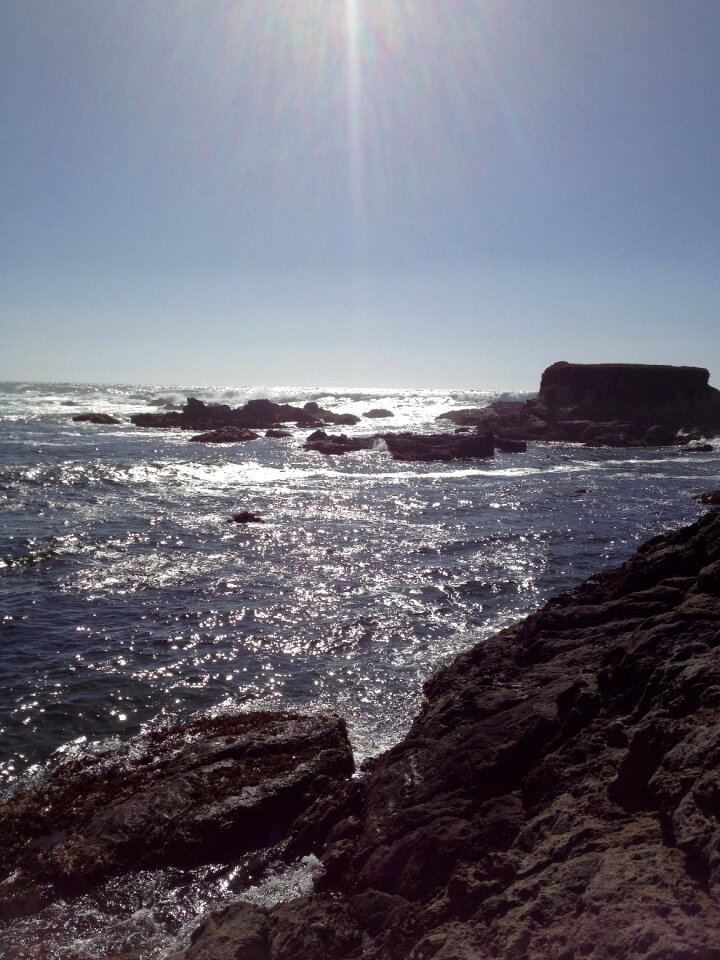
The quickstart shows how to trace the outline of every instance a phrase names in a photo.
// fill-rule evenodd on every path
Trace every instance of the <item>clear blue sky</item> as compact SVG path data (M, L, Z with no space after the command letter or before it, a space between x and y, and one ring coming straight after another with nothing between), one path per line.
M710 367L712 384L720 384L720 3L716 0L3 0L0 4L1 213L0 378L237 384L263 383L533 389L544 366L556 360L684 363Z

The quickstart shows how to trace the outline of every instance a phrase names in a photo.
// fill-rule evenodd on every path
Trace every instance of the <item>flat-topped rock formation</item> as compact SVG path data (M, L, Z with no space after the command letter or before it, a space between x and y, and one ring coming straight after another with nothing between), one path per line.
M537 399L524 402L498 401L485 408L450 411L440 417L459 425L474 425L483 430L490 430L512 439L581 442L591 445L629 446L651 446L688 443L688 437L677 437L678 431L710 435L720 434L720 392L709 385L709 372L703 368L628 364L574 364L559 362L544 370Z
M207 404L191 396L180 411L171 411L167 413L143 413L132 415L131 420L135 425L143 427L168 428L209 431L227 427L250 429L268 429L283 423L295 423L300 426L319 426L324 424L353 425L361 419L351 414L339 414L322 408L315 402L308 402L302 407L276 403L267 399L250 400L241 407L233 408L225 404Z
M289 858L315 853L325 869L314 893L268 909L250 902L233 905L205 920L177 960L318 960L598 960L718 960L720 951L720 511L712 510L691 526L648 542L626 563L547 603L539 612L458 657L425 685L426 702L404 740L365 767L365 776L330 788L295 824L283 853Z

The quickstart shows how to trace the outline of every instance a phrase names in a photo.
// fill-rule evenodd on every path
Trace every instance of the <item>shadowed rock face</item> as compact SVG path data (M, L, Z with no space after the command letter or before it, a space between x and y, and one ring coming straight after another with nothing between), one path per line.
M447 419L459 426L472 425L510 439L525 440L581 442L593 446L657 446L671 444L687 444L688 438L677 438L679 429L694 430L709 434L720 434L720 391L710 387L708 371L700 368L644 365L605 364L585 365L559 362L544 370L537 399L524 402L498 401L485 408L450 411L437 419Z
M31 913L57 898L87 891L110 877L145 868L234 862L242 853L278 842L298 815L335 781L352 775L353 762L344 722L338 718L274 713L249 713L212 719L203 718L179 727L152 732L131 742L125 749L87 757L60 767L45 783L0 805L0 845L3 855L0 871L0 920Z
M630 561L551 601L536 614L464 654L426 683L426 703L403 742L370 764L363 779L343 784L323 797L297 821L284 853L289 857L315 852L326 869L318 892L268 910L248 903L229 908L200 927L182 960L254 958L261 960L470 960L610 960L718 960L720 956L720 512L714 509L693 525L645 544Z
M694 420L714 415L720 419L720 392L709 387L709 372L703 368L655 365L623 364L575 364L559 362L546 369L542 376L538 400L559 420L588 420L597 422L630 420L639 421L647 426L655 424L683 424L685 417L691 417L688 427L700 426Z

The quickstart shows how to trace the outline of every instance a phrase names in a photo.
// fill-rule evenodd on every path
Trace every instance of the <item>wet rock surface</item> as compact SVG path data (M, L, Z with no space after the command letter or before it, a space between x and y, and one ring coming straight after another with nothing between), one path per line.
M120 419L108 414L90 412L73 416L72 419L75 422L88 422L103 425L116 425L122 422Z
M394 412L384 408L374 408L365 412L364 412L362 416L369 419L382 419L394 417Z
M472 425L512 440L528 440L578 442L591 446L640 447L688 444L692 437L677 435L680 430L694 430L713 435L720 434L720 391L709 386L709 372L702 368L631 364L574 364L559 362L544 370L537 399L525 401L497 401L484 408L471 408L451 411L440 416L459 426Z
M199 719L181 726L148 733L117 749L65 764L38 788L16 796L0 806L0 845L4 851L0 871L0 920L32 913L60 896L67 897L90 890L105 880L145 868L195 866L207 863L230 863L246 852L278 843L295 820L312 802L326 793L331 785L352 775L353 762L344 722L338 718L275 713L251 713Z
M248 442L259 438L259 434L252 430L236 427L223 427L190 437L190 442L215 443L235 443Z
M239 524L258 523L264 523L263 518L258 515L246 510L244 510L234 514L233 514L229 521Z
M713 509L691 526L647 542L631 560L550 601L534 615L463 654L426 684L426 703L402 743L366 765L362 779L336 784L294 822L285 856L318 855L325 870L316 893L270 909L246 903L229 907L200 926L181 960L332 958L347 960L521 960L635 958L650 960L717 960L720 956L720 514Z
M493 457L495 448L493 436L478 433L460 434L437 434L387 433L364 437L349 437L345 434L330 435L319 429L307 437L304 448L328 455L339 455L351 452L374 449L381 440L394 460L405 461L448 461L457 459Z

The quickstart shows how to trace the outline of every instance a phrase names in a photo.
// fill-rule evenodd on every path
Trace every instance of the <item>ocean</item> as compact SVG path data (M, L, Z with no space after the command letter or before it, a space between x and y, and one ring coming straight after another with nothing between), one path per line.
M395 429L428 432L453 430L440 412L529 394L444 390L0 383L0 798L37 782L62 761L200 713L269 708L341 713L347 720L357 763L400 740L421 702L423 681L454 655L531 612L549 598L627 557L648 537L690 521L703 510L692 495L719 486L720 450L702 454L680 448L592 449L570 444L530 444L527 453L497 454L495 459L432 464L395 462L383 447L332 458L301 449L307 430L295 429L292 437L229 445L189 444L187 432L132 426L128 416L183 403L187 396L236 406L259 396L300 405L311 399L334 411L361 414L377 406L394 411L394 418L340 428L351 435ZM253 890L238 890L208 869L195 871L180 888L157 871L107 886L101 893L0 929L0 954L12 958L98 957L142 947L151 958L175 948L203 912L238 895L273 900L311 883L313 863L304 863ZM124 422L114 426L72 422L73 415L89 411L113 414ZM227 521L240 509L259 514L265 523L240 525Z

